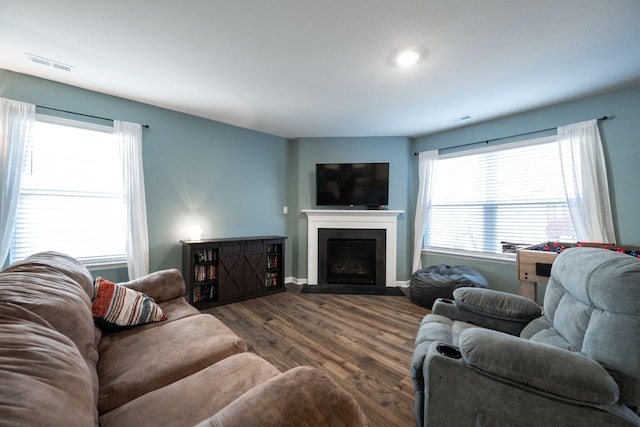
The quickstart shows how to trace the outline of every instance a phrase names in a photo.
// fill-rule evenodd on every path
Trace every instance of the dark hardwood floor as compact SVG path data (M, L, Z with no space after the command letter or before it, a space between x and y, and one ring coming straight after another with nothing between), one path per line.
M325 371L358 400L371 426L415 426L413 403L414 392L409 372L414 339L421 319L429 311L414 304L406 297L310 294L300 294L301 286L289 284L286 292L209 309L204 311L213 314L246 340L250 350L266 359L282 371L301 365L315 366Z

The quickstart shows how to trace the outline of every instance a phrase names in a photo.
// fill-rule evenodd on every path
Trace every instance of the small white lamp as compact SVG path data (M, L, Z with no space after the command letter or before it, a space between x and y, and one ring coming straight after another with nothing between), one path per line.
M199 225L192 225L190 228L190 239L193 240L201 240L203 231L201 226Z

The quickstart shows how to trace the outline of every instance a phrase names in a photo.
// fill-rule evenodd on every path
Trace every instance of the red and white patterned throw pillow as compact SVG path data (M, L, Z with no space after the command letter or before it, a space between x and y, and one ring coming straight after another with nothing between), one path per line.
M166 316L158 304L150 297L144 294L107 280L101 277L97 277L94 283L94 297L92 305L92 313L97 325L104 329L120 329L165 320Z

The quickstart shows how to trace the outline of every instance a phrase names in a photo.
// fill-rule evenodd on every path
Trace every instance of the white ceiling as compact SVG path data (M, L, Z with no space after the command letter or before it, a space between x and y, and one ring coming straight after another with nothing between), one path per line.
M556 103L640 81L640 0L181 0L57 0L0 0L0 68L35 76L284 137L413 136L422 135ZM419 45L427 57L412 70L394 68L388 60L392 50L407 45ZM72 74L27 61L26 52L76 67ZM472 118L456 122L451 120L467 115Z

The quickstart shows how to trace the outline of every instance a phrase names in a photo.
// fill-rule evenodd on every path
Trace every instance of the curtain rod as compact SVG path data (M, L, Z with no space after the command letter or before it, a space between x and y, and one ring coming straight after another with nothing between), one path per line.
M469 143L467 143L455 146L447 147L438 150L446 150L463 147L484 143L487 144L490 142L521 136L558 129L554 127L550 128L533 131L502 137L480 141ZM609 119L609 116L604 116L596 120L601 121L605 121ZM417 151L414 155L418 155Z
M81 116L102 120L114 122L114 119L107 118L103 117L80 113L49 107L38 105L35 106L38 108L45 109L55 111L71 114ZM151 127L147 124L145 125L141 125L143 129L144 128L148 129Z

